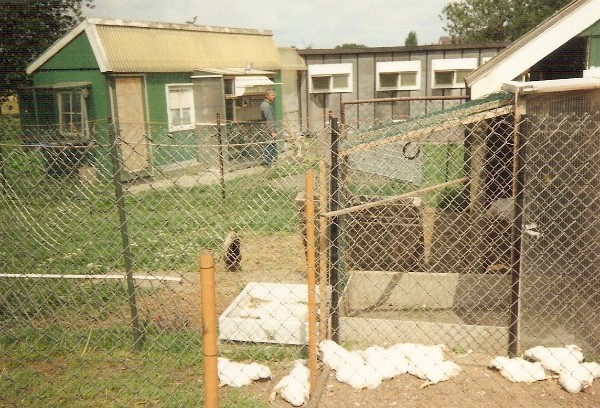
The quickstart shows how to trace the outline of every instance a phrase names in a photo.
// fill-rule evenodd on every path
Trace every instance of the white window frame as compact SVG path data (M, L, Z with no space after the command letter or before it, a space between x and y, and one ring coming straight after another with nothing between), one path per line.
M477 68L478 63L477 58L457 58L455 59L436 59L432 60L432 88L437 89L452 88L450 89L461 88L465 88L465 82L458 79L464 77ZM436 80L436 73L445 73L451 75L452 79L451 83L444 83L438 84Z
M167 112L168 116L169 131L177 131L195 129L195 111L193 91L193 84L185 83L187 84L167 84L166 87ZM189 109L189 123L182 123L174 124L175 120L172 110L174 110L178 108L179 114L177 119L181 120L183 117L182 110ZM180 106L170 106L174 104L172 96L175 92L179 96L178 105ZM181 98L184 93L188 95L186 99Z
M71 137L75 137L79 136L88 137L89 135L87 111L87 105L86 101L90 91L86 88L73 88L71 89L62 89L57 92L57 99L59 122L59 130L61 135ZM73 105L73 99L79 99L79 111L75 111L72 109ZM66 97L71 108L66 112L64 108L64 102ZM77 122L73 120L73 115L80 115L80 121ZM70 120L65 120L66 118L70 118ZM79 123L80 127L76 125Z
M316 64L308 66L309 93L349 93L353 92L353 70L352 63L341 63L337 64ZM318 77L321 81L329 83L327 87L315 89L313 85L313 79ZM341 87L336 85L336 77L341 78L346 78L346 86Z
M376 62L376 91L382 91L407 90L419 90L421 82L421 61L392 61L388 62ZM381 74L397 74L397 78L396 85L392 86L385 86L381 84ZM416 74L416 81L414 85L402 85L401 79L403 74Z

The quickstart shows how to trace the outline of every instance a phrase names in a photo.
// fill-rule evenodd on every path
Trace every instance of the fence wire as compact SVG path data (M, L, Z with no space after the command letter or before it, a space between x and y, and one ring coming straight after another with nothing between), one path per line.
M202 329L197 255L200 248L212 248L216 257L219 356L234 362L264 364L270 371L247 385L239 367L221 375L220 406L289 406L280 393L270 405L268 396L299 359L307 359L307 235L305 175L309 168L316 174L316 268L318 281L329 285L318 293L321 390L319 406L461 405L466 406L598 406L595 393L567 393L546 367L543 380L534 385L513 383L488 366L495 356L521 356L534 346L578 345L587 362L600 361L598 250L598 113L589 107L574 113L531 109L526 117L517 117L503 96L481 104L455 106L448 114L408 115L400 120L385 118L356 126L334 119L324 133L284 133L279 137L277 161L271 166L262 166L266 143L260 124L226 124L173 133L166 125L96 123L93 141L64 142L52 132L5 128L0 146L1 201L0 312L2 355L0 406L203 406ZM332 338L350 353L330 359L328 338ZM428 378L422 364L438 371L438 380ZM446 381L420 390L423 380Z

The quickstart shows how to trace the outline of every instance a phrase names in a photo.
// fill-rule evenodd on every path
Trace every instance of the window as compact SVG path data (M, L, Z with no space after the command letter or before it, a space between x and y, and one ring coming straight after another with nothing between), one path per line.
M377 78L377 90L380 91L407 90L416 90L420 89L420 83L421 61L393 61L391 62L378 62L376 66Z
M167 85L167 103L169 127L170 131L193 129L195 125L193 96L192 85L186 85Z
M88 137L88 122L86 104L86 99L90 92L86 89L72 89L70 90L62 90L57 93L57 102L59 114L59 127L61 135L69 137Z
M342 63L340 64L329 64L309 65L308 69L309 79L309 92L316 93L352 92L352 63Z
M477 68L477 58L460 58L458 59L438 59L432 60L432 66L433 88L464 88L465 86L464 78Z

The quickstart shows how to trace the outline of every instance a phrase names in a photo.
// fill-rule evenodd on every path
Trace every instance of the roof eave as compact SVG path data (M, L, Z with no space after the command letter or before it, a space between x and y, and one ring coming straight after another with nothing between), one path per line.
M195 31L219 33L240 34L244 34L268 36L273 36L272 30L264 29L226 27L202 25L159 22L131 20L121 19L101 18L95 17L93 18L86 18L90 23L96 25L130 27L168 29L186 31Z
M600 89L600 78L591 77L589 78L573 78L553 80L537 81L526 82L512 81L505 82L502 86L502 90L518 95L534 94L558 92L580 91L585 90Z
M504 81L512 80L550 53L562 45L598 20L598 15L594 6L600 0L582 0L571 3L529 32L511 44L480 68L476 70L465 79L468 88L473 88L480 81L488 82L494 78L494 71L504 68L509 78L503 78Z
M101 72L109 72L113 71L113 70L108 57L106 53L98 32L96 24L89 24L85 30L87 37L97 62L99 68Z
M399 46L377 47L345 48L311 49L298 49L297 51L300 56L321 55L333 55L379 53L402 52L441 51L454 51L474 49L503 49L510 44L506 42L486 42L488 43L466 44L468 43L446 44L435 44L412 46Z

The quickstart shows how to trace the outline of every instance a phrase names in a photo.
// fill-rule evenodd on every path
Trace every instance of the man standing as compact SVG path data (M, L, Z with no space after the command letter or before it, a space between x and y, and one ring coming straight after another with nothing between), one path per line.
M265 99L261 102L260 107L262 119L264 123L265 134L267 143L265 148L263 166L271 166L275 160L277 155L277 132L273 102L276 96L274 91L271 90L266 92Z

